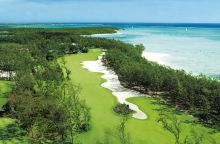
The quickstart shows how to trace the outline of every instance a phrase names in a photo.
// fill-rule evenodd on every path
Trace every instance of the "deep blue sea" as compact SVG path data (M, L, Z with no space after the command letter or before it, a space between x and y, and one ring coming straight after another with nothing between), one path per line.
M146 48L143 54L143 56L152 61L177 69L182 69L193 74L200 74L202 73L212 77L220 76L220 24L165 24L151 23L147 24L127 23L116 23L118 24L110 23L98 23L100 24L92 23L78 23L74 24L0 24L0 29L1 27L14 28L21 28L19 27L28 28L68 28L79 27L102 26L110 26L123 28L115 34L94 35L100 37L112 38L117 39L134 44L143 44Z

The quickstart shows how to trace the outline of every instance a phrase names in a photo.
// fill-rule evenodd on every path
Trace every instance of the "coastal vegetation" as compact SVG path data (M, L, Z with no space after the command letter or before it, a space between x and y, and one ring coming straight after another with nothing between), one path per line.
M68 53L88 52L87 48L82 44L84 43L75 44L73 40L76 36L67 36L74 32L75 35L84 34L92 34L92 32L99 32L101 29L91 28L87 28L83 29L73 29L68 34L65 29L56 31L52 30L26 29L8 29L8 36L4 37L0 37L1 44L0 45L0 59L1 79L6 80L13 80L14 84L11 91L7 93L8 101L3 107L3 115L13 118L18 120L19 124L26 132L31 139L31 143L64 143L69 142L73 143L75 140L75 136L79 133L85 132L89 130L90 113L90 109L86 106L85 102L79 99L80 88L72 83L69 76L71 72L66 68L64 59L60 63L56 59ZM111 28L106 28L106 32L115 31Z
M0 143L23 143L25 144L29 142L25 132L19 125L19 123L15 120L10 118L4 117L2 117L3 113L2 108L7 102L7 98L4 94L10 91L11 91L11 86L12 88L13 83L9 81L1 81L0 79Z
M116 32L117 28L102 27L104 28L84 28L62 29L0 29L0 31L7 31L7 36L0 37L0 75L1 79L9 81L11 89L0 96L7 96L8 101L5 100L2 113L4 117L8 117L16 119L17 123L16 127L23 129L22 135L29 136L31 143L75 143L79 141L83 143L104 143L105 140L110 142L127 144L132 143L144 144L147 143L157 143L162 141L165 143L174 143L176 136L176 140L181 141L187 137L191 132L190 127L194 124L196 133L202 131L208 135L213 129L206 128L199 124L197 120L187 114L192 114L200 119L205 124L218 128L220 119L220 83L203 76L193 76L182 71L175 70L149 61L141 57L144 47L141 45L133 45L115 40L85 36L100 33L112 33ZM101 53L100 49L104 49L106 54L103 58L103 62L117 73L122 84L126 87L140 91L140 92L153 94L156 98L132 98L128 100L137 104L150 118L146 120L138 120L125 115L132 113L126 105L120 105L113 96L110 91L100 86L104 81L100 74L88 72L87 70L82 68L81 63L86 60L96 60ZM177 122L176 117L183 121L182 127L185 128L180 133L173 135L168 132L165 127L168 117L161 115L161 111L169 110L169 113L176 116L171 121ZM213 132L210 139L218 140L220 136L218 133ZM109 133L105 138L104 132L110 128ZM203 143L207 143L210 141L206 139ZM121 115L114 113L118 111ZM2 75L7 72L7 76ZM156 139L160 136L160 140ZM99 50L93 48L100 48Z
M190 75L183 71L175 70L172 69L147 60L141 56L143 48L140 44L136 46L120 43L122 44L108 50L104 58L107 64L118 74L119 78L123 83L127 87L135 89L143 92L159 94L165 99L167 103L182 110L184 110L192 114L197 117L202 121L217 127L219 127L220 115L220 105L219 107L220 99L220 82L212 80L203 75L195 76Z
M107 49L106 54L103 59L107 66L111 68L116 72L119 77L119 79L125 87L137 90L141 92L158 95L165 99L167 103L173 105L173 106L190 113L197 117L202 121L215 127L219 127L220 115L220 105L219 107L220 99L220 85L219 81L210 79L204 75L193 76L187 73L183 70L174 70L169 67L163 66L153 62L149 61L142 57L142 53L144 49L144 45L133 45L119 41L110 39L89 37L82 37L83 41L86 41L86 46Z
M118 136L117 129L123 120L123 117L118 114L114 112L114 108L118 103L117 98L113 95L111 91L102 87L101 84L105 82L105 80L101 78L102 74L89 72L87 69L82 68L82 62L87 61L93 61L98 59L98 56L103 52L99 49L91 49L88 53L84 54L70 55L64 56L67 63L67 67L72 71L71 75L71 79L79 84L82 88L81 92L80 97L85 100L87 104L91 109L91 129L87 132L79 135L79 140L83 143L87 144L88 143L103 143L108 140L114 144L120 143ZM182 143L186 137L191 137L191 130L194 129L198 133L203 133L208 137L203 140L202 144L213 144L210 142L212 139L216 140L216 143L219 143L220 135L219 131L217 130L205 127L195 118L187 113L181 112L171 106L166 105L162 99L141 97L139 98L129 98L127 101L132 103L138 106L142 111L148 115L148 119L144 120L140 120L132 117L128 118L125 124L125 134L129 134L130 142L136 144L155 144L162 143L166 144L175 143L175 137L168 131L164 129L161 123L157 123L161 112L166 112L166 114L175 115L179 121L181 119L181 130L180 139Z

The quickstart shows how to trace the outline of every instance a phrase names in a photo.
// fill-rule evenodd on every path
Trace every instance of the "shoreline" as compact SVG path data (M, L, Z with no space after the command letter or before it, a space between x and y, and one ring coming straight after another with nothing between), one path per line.
M143 57L148 60L154 62L158 63L159 64L169 66L166 61L166 60L170 55L165 53L161 53L149 52L145 52L145 50L142 54L142 58Z
M167 64L166 59L171 56L167 53L161 53L151 52L143 51L142 56L143 57L148 60L154 62L155 62L162 65L169 66L169 64ZM108 38L108 36L119 35L123 34L123 29L119 29L121 30L117 30L116 33L112 33L100 34L92 34L91 37L99 37L97 38L101 37ZM110 38L112 39L111 36ZM175 67L174 69L176 69Z
M111 33L101 34L93 34L89 36L93 37L100 37L105 36L118 35L123 34L121 31L121 29L118 30L117 29L115 33Z
M102 78L106 80L106 82L102 83L101 86L110 90L111 90L113 95L117 98L119 103L123 104L127 104L131 110L135 111L135 113L131 116L137 119L143 120L148 118L148 117L144 112L140 110L138 106L134 104L127 101L126 100L126 99L134 97L145 97L149 95L141 94L141 93L134 90L131 90L122 86L119 81L117 76L114 71L111 70L104 66L102 61L101 60L103 54L97 58L99 59L95 61L85 61L81 64L83 65L82 67L90 71L91 72L98 72L103 74L102 77Z

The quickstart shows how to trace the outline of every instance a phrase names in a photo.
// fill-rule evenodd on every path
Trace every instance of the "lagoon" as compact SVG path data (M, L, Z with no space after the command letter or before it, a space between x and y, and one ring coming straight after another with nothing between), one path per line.
M195 75L202 74L215 78L220 76L220 62L219 58L220 54L220 24L187 24L157 23L36 23L28 24L0 24L0 28L61 28L94 27L104 27L108 26L113 27L118 27L122 29L115 34L108 34L94 35L98 37L112 38L120 40L134 44L143 44L146 48L144 52L143 51L143 56L152 61L177 69L182 69L186 71Z
M101 35L95 35L98 37L112 38L117 39L134 44L142 44L146 47L142 55L149 60L157 62L163 65L169 66L175 69L182 69L190 73L197 75L202 73L211 77L218 77L220 74L220 62L219 58L220 54L220 28L212 27L192 27L186 26L182 27L166 26L135 26L126 27L115 34Z

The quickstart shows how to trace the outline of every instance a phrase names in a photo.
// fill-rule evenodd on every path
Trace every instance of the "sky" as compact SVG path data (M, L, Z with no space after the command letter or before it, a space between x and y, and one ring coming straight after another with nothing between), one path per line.
M220 0L0 0L0 23L8 23L49 22L68 22L72 23L77 22L141 22L148 23L152 22L167 23L220 23Z

